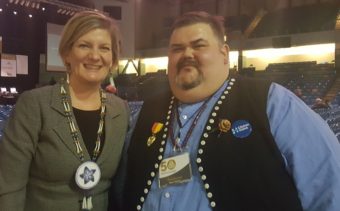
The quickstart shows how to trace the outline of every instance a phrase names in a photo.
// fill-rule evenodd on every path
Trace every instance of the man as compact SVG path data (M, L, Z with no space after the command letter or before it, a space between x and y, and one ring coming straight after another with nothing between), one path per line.
M173 210L184 211L208 211L212 210L235 211L257 210L262 211L293 211L297 210L320 211L340 211L340 146L335 136L324 121L292 93L278 84L239 78L228 78L228 47L224 42L223 23L217 18L203 12L192 12L183 15L174 24L169 46L168 77L172 93L165 93L144 102L127 151L127 165L123 211L135 210L156 211Z
M330 108L330 105L320 98L316 98L313 105L312 105L311 109L326 109Z

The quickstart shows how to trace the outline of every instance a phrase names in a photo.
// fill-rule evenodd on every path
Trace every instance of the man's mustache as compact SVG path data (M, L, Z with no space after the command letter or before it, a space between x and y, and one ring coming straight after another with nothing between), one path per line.
M177 68L177 72L179 72L183 67L188 66L192 66L198 69L199 67L199 65L197 61L193 59L189 59L185 58L180 60L179 61L176 66Z

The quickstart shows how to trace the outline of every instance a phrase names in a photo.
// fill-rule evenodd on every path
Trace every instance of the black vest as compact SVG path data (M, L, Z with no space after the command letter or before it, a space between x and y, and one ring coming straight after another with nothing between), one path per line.
M200 140L197 157L197 163L206 192L213 210L234 211L302 211L301 205L294 182L291 177L285 169L284 162L271 133L268 119L266 113L267 96L270 83L262 81L255 81L251 79L238 78L230 91L224 93L212 109L211 114L207 121L205 129ZM124 194L124 211L137 210L142 207L154 177L158 171L158 167L165 149L166 132L164 132L168 122L167 118L171 97L171 93L167 93L145 102L141 110L128 150L128 158L126 184ZM229 120L232 124L238 120L246 120L252 127L252 132L248 137L238 138L229 131L221 134L218 128L218 124L221 119ZM151 134L151 128L154 122L160 122L165 124L162 131L158 133L156 141L149 148L146 143L148 138Z

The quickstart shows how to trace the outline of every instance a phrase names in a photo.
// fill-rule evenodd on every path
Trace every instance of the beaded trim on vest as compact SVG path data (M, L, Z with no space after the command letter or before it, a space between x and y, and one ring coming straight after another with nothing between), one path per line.
M208 199L212 208L216 207L216 203L212 192L210 192L210 185L206 182L207 178L202 165L202 160L201 156L203 155L206 144L206 140L209 136L209 132L213 129L212 125L217 121L217 117L219 116L219 112L220 108L226 100L226 97L229 93L236 80L232 77L229 81L227 86L213 107L208 119L208 121L201 136L197 152L196 165L197 163L198 170L201 176L206 193ZM154 179L158 170L160 163L162 160L166 145L166 141L168 138L168 134L171 116L174 104L175 98L176 97L172 96L170 102L168 109L167 114L165 125L161 139L161 145L159 149L159 154L157 157L157 161L154 165L154 168L147 177L146 183L143 192L144 194L139 198L139 202L136 207L136 210L142 210L142 206L145 201L147 195L151 188L152 182Z

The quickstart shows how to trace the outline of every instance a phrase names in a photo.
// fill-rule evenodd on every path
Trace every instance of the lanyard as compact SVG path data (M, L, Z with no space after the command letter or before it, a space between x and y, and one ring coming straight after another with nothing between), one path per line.
M173 149L174 151L183 149L187 144L192 133L195 127L196 126L201 115L205 109L207 105L207 103L210 99L210 97L206 100L205 100L203 104L197 109L196 114L193 121L190 126L188 131L181 145L180 141L181 131L181 130L183 127L182 122L181 124L178 108L178 100L175 107L174 105L174 109L176 109L176 112L172 112L171 118L170 122L171 122L169 130L169 135L173 145ZM175 139L174 133L174 129L173 127L174 123L174 119L176 115L177 124L180 126L179 132L176 138Z

